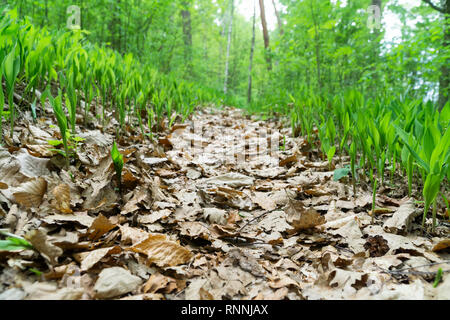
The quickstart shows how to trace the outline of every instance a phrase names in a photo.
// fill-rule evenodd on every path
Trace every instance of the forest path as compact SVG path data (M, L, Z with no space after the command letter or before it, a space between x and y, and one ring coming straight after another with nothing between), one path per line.
M118 142L125 161L122 196L117 192L115 174L109 153L117 124L113 120L103 134L97 130L79 130L84 139L77 150L77 165L71 167L72 177L64 167L64 162L54 157L50 160L47 140L56 135L57 130L45 121L17 127L25 147L0 151L0 177L15 190L1 189L2 200L11 208L0 221L0 227L27 238L36 249L15 253L0 253L0 262L4 270L0 277L0 296L33 299L92 299L96 298L153 299L449 299L449 277L436 289L432 288L435 272L449 260L447 235L431 237L417 236L418 225L412 221L420 213L413 201L403 197L403 190L384 187L377 196L377 215L374 226L368 213L372 205L372 194L359 188L355 198L349 180L334 181L328 163L320 160L317 146L309 146L303 138L289 138L289 129L273 121L259 121L254 117L244 116L240 109L199 109L185 125L177 125L152 144L141 140L137 131L131 128ZM43 272L42 276L32 275L27 266ZM428 266L413 270L407 267ZM15 168L16 175L7 174ZM23 207L31 202L31 209Z
M409 273L397 275L384 271L441 262L449 255L439 255L431 251L433 245L443 240L436 237L432 240L407 233L412 221L420 212L411 200L404 198L403 190L393 190L387 186L377 197L378 216L375 225L371 225L371 218L368 213L372 205L372 192L359 189L355 198L349 180L333 181L334 170L330 171L329 163L320 160L317 146L310 147L303 138L290 139L290 128L284 128L276 121L256 121L254 117L244 116L241 110L227 108L223 110L208 110L195 114L191 130L175 130L169 139L174 149L166 153L173 163L188 170L183 185L176 182L173 193L182 203L182 208L177 210L178 235L196 254L194 259L184 271L192 280L180 298L189 299L209 298L278 299L344 299L433 298L436 293L423 278L415 276L409 278L409 284L400 284L398 280ZM441 264L419 270L431 272L446 266Z

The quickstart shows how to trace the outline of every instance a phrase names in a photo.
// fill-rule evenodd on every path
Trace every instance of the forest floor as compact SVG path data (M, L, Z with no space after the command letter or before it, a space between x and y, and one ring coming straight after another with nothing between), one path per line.
M289 130L277 121L262 121L231 108L198 110L185 125L177 125L151 143L129 128L117 143L125 159L122 188L119 193L110 152L117 123L112 120L104 134L94 124L90 130L80 128L78 135L85 140L79 142L69 173L64 167L64 159L53 151L47 140L58 139L58 130L47 116L34 124L28 114L21 117L21 124L15 128L15 141L6 140L11 147L0 149L0 203L0 228L29 240L34 249L12 252L0 251L0 299L333 299L450 299L449 254L448 225L441 224L433 235L420 235L421 207L406 195L406 184L398 176L394 185L386 182L376 196L375 224L371 224L372 193L363 180L358 186L356 196L348 177L334 182L334 169L345 165L348 158L338 159L332 167L322 160L317 146L308 144L303 138L290 138ZM444 271L444 282L434 288L433 283L439 267Z

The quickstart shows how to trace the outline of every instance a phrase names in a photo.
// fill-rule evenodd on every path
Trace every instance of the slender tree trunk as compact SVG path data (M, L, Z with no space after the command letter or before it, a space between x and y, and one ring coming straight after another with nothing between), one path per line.
M247 100L248 104L250 104L252 99L252 74L253 60L255 44L256 34L256 2L254 2L253 26L252 33L252 38L250 55L249 74L248 85Z
M48 20L48 0L45 0L45 22L48 26L49 21ZM43 25L40 26L43 27Z
M228 32L228 36L227 53L226 58L225 73L224 88L224 92L226 95L228 90L229 66L229 60L231 44L231 37L233 28L234 8L234 0L231 0L231 11L230 22Z
M441 67L440 85L439 96L439 103L438 101L439 110L441 111L449 100L450 82L450 60L448 57ZM446 18L444 26L444 40L443 44L444 48L443 53L448 53L450 49L450 0L444 0L445 2L444 11L445 9Z
M283 26L280 14L278 10L277 9L276 5L275 0L272 0L272 2L274 9L277 20L280 36L284 34L284 32Z
M272 65L270 53L270 40L267 25L265 13L264 0L259 0L261 16L262 27L263 29L263 34L265 49L265 54L268 70L271 71L272 69Z
M111 41L112 47L120 52L121 46L121 29L120 25L121 23L120 18L116 17L119 15L113 15L113 18L111 22L113 27L111 31ZM114 2L111 2L111 9L110 7L111 12L113 12L120 7L120 0L116 0L116 6L114 6Z
M183 30L185 49L185 61L187 68L187 72L190 73L192 68L191 69L192 59L192 35L191 14L189 8L189 4L186 0L182 2L183 9L181 12L182 19L183 23Z
M380 31L377 27L373 31L373 49L372 70L373 74L372 79L373 79L371 87L372 87L372 92L376 94L378 90L378 86L379 78L377 71L378 61L379 63L380 47L379 37L380 35ZM379 8L381 13L382 5L382 0L372 0L372 6L375 6Z
M84 8L83 0L80 0L80 27L82 31L85 27L84 20L83 16Z
M319 28L317 18L315 14L313 6L313 2L310 2L311 6L311 12L315 30L315 43L316 63L317 77L319 90L322 91L321 68L321 64L320 47L320 39Z

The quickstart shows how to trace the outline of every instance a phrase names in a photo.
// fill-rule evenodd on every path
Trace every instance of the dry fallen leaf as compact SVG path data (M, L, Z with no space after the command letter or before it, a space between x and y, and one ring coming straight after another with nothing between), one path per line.
M214 299L213 295L206 290L207 289L201 288L200 288L199 292L200 300L214 300Z
M112 223L105 217L101 214L93 221L93 222L89 229L88 230L88 238L93 241L97 241L100 237L116 227L116 225Z
M385 222L383 227L385 231L397 234L408 232L407 231L410 227L411 222L421 213L420 210L416 210L413 200L410 200L400 206L390 219Z
M134 245L148 238L149 234L146 232L140 229L127 226L120 226L120 228L122 244L127 244L132 243L130 244Z
M211 231L203 224L199 222L191 222L187 221L189 222L184 222L180 223L180 234L191 238L198 238L206 240L211 240L212 236L211 235Z
M70 195L70 187L66 184L61 184L59 185L53 189L52 193L55 198L55 202L54 205L56 209L63 213L67 213L68 214L73 213L73 212L70 207L71 196Z
M81 271L86 271L90 269L91 268L102 259L107 256L114 254L118 254L123 250L118 246L113 246L115 247L104 248L91 251L87 252L84 252L76 254L76 258L80 261L81 261Z
M236 188L244 186L249 186L254 184L254 179L250 177L237 173L231 173L233 172L211 178L204 180L208 183L216 185L225 185L232 188Z
M142 281L139 277L132 275L129 271L119 267L113 267L109 268L103 269L99 275L99 277L95 284L94 289L96 293L96 297L101 299L105 299L112 298L128 293L137 289L141 285Z
M261 208L268 211L273 210L277 207L276 202L271 199L267 193L261 192L254 192L254 194L252 197L252 201L259 205Z
M13 193L16 202L28 208L35 207L39 207L42 201L43 197L47 190L47 181L43 178L36 178L24 183L17 188L15 193Z
M57 265L57 258L63 254L63 250L60 248L54 245L48 240L48 236L42 231L38 229L30 231L25 237L40 254L49 261L51 265Z
M297 162L298 160L297 155L295 154L291 156L286 158L286 159L281 160L279 164L280 167L288 166L292 164Z
M144 293L154 293L158 292L165 293L171 293L178 290L183 289L185 285L185 281L178 281L172 278L163 275L159 273L154 273L156 274L152 274L148 281L145 284L142 289ZM181 287L180 289L179 284Z
M287 206L284 209L287 215L287 221L291 224L293 228L292 232L296 232L313 228L313 227L321 225L325 223L325 218L313 209L306 209L301 201L295 200L290 199Z
M444 239L440 241L438 242L440 243L435 244L432 249L433 252L436 252L444 250L450 247L450 239Z
M227 224L227 213L225 210L214 208L204 208L203 211L203 218L213 224L219 224L223 225Z
M67 287L59 289L57 285L53 282L49 283L36 282L32 284L24 286L24 290L28 295L26 299L29 300L77 300L81 299L84 292L84 288L71 288Z
M166 236L162 234L158 234L154 235L150 235L148 239L141 242L130 248L129 250L147 255L149 263L154 263L161 267L174 266L187 263L192 257L192 253L187 249L172 241L168 240Z

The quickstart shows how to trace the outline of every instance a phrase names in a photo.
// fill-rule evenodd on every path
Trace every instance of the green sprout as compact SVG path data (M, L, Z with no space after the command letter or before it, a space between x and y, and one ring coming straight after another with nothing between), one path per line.
M0 240L0 251L7 251L11 252L25 250L29 249L33 249L33 246L27 241L23 238L16 235L10 233L5 230L0 230L0 234L6 236L6 240Z
M442 268L439 268L435 278L435 280L433 284L433 287L436 288L441 281L442 280L442 276L443 272Z
M7 93L8 101L10 112L11 131L10 136L13 137L14 123L15 113L13 100L15 84L20 70L20 56L16 56L16 51L17 43L11 51L5 58L3 62L3 74L6 81Z
M59 95L55 98L49 95L50 104L51 104L55 115L57 120L63 142L64 148L64 153L66 161L66 167L69 168L69 154L68 135L68 131L67 120L66 116L62 107L62 95L60 90Z
M121 179L123 167L124 164L123 157L119 151L117 147L116 142L114 142L113 147L111 151L111 155L115 170L119 188L120 192L122 190Z

